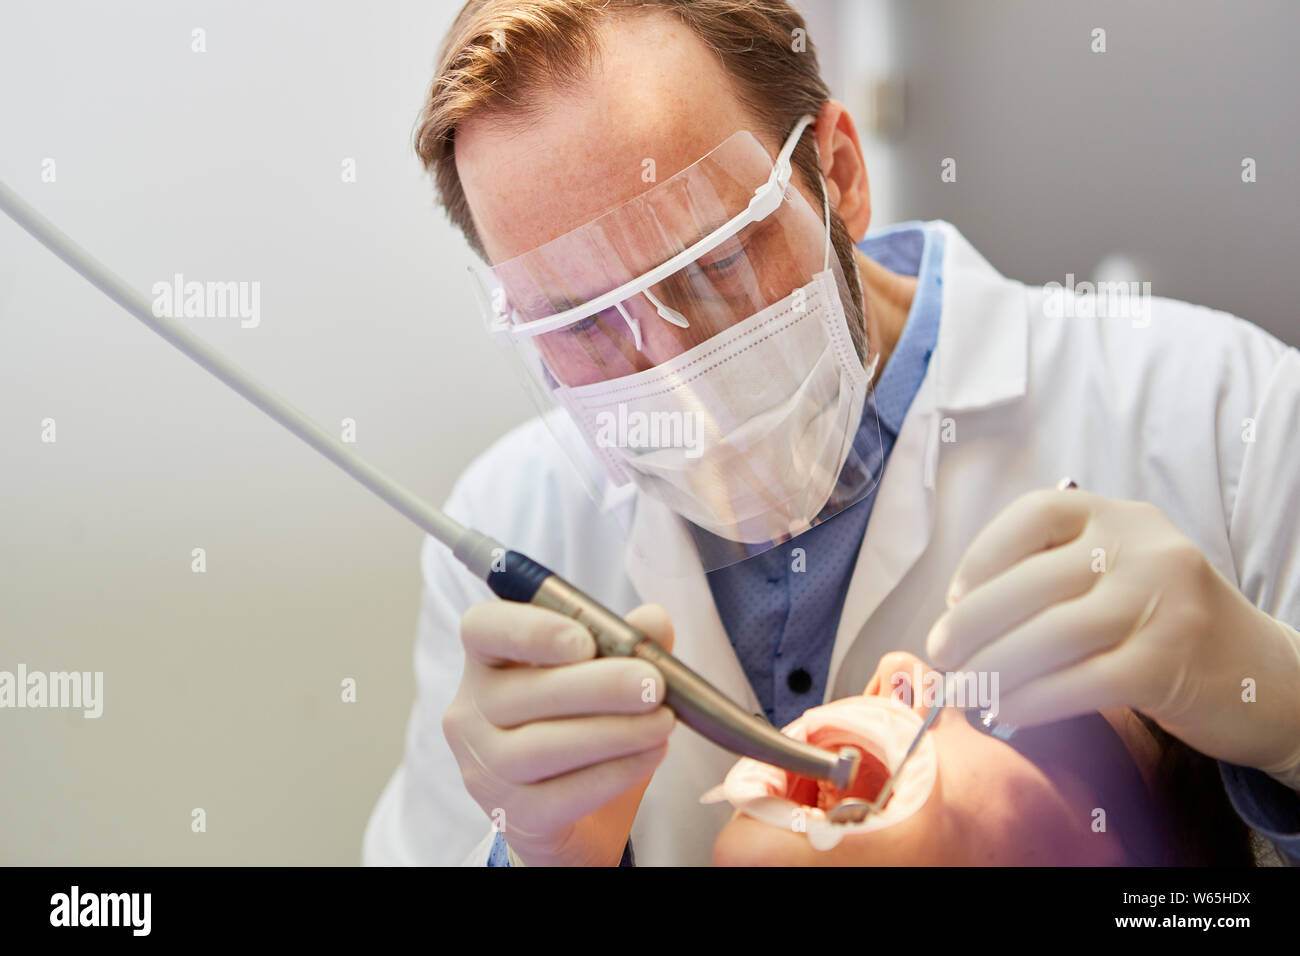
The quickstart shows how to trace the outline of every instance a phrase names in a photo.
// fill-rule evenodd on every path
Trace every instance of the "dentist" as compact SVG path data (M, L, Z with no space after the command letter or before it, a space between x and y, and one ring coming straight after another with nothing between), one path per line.
M511 347L547 413L501 439L463 474L446 505L452 516L531 554L628 618L724 691L779 727L820 703L861 692L884 652L907 650L942 668L999 671L1002 719L1028 726L1114 706L1133 708L1220 764L1222 783L1241 819L1293 861L1300 857L1300 534L1300 354L1243 320L1172 300L1151 299L1140 324L1125 315L1060 308L1059 293L1004 278L947 222L912 222L872 234L868 176L853 119L828 93L801 18L783 0L471 0L449 30L421 118L416 145L448 214L484 263L476 272L488 328ZM706 864L729 811L698 803L736 759L675 722L654 668L634 659L596 659L590 634L557 613L498 601L439 547L428 542L415 666L418 689L403 760L376 806L363 842L365 862L524 865ZM676 448L599 427L613 415L634 424L690 419L692 441ZM1049 491L1066 474L1084 491Z

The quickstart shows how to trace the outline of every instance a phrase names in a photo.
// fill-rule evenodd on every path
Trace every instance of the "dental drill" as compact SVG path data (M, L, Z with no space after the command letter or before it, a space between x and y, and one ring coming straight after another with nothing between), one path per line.
M491 537L463 526L419 498L354 453L295 407L260 383L172 318L155 315L149 300L88 253L5 184L0 181L0 208L29 234L117 304L359 482L402 515L451 550L455 557L502 599L544 607L574 619L594 635L598 656L634 656L651 663L662 673L666 686L664 702L686 726L728 751L780 767L801 776L827 780L840 789L849 789L857 771L861 755L849 746L836 753L786 737L759 715L752 715L656 643L566 580L522 553L508 549Z

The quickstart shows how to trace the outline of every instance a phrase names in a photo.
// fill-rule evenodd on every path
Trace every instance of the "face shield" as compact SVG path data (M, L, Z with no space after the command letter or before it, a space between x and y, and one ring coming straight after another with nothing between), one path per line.
M774 160L752 133L738 131L693 165L587 224L503 263L472 267L488 327L519 359L540 409L565 408L590 454L572 454L580 468L593 457L616 486L632 483L689 522L705 571L722 567L784 542L862 499L874 487L880 468L880 427L866 395L876 357L866 344L861 306L853 299L830 244L828 208L820 218L791 183L793 149L813 117L804 116ZM567 446L567 429L553 429Z

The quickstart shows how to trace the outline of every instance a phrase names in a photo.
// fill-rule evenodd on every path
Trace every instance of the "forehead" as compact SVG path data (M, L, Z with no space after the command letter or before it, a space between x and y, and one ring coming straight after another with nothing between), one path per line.
M531 111L524 119L488 114L470 119L457 130L456 167L478 231L492 262L501 262L532 249L583 224L647 190L695 162L737 130L748 129L766 141L732 90L720 62L689 28L670 17L656 13L611 19L600 28L600 51L589 77L566 89L541 89L529 95Z

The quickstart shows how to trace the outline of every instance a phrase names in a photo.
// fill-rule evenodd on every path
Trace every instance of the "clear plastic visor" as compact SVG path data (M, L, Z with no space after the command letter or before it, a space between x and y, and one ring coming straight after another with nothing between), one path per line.
M736 132L698 162L610 212L525 254L494 266L475 268L490 329L517 347L534 350L558 385L575 387L629 375L648 369L691 349L790 295L829 265L826 225L790 183L790 166L785 149L775 162L751 132Z
M876 485L882 464L879 422L868 391L873 354L866 343L860 302L850 290L830 243L828 209L814 209L791 181L790 155L813 117L802 117L775 158L747 130L735 133L693 165L578 228L505 262L473 268L488 326L523 366L528 387L543 414L563 407L568 421L546 418L599 505L613 501L606 487L632 484L685 521L705 571L724 567L789 540L862 499ZM678 561L660 569L672 574L689 573ZM656 554L641 555L659 567Z

